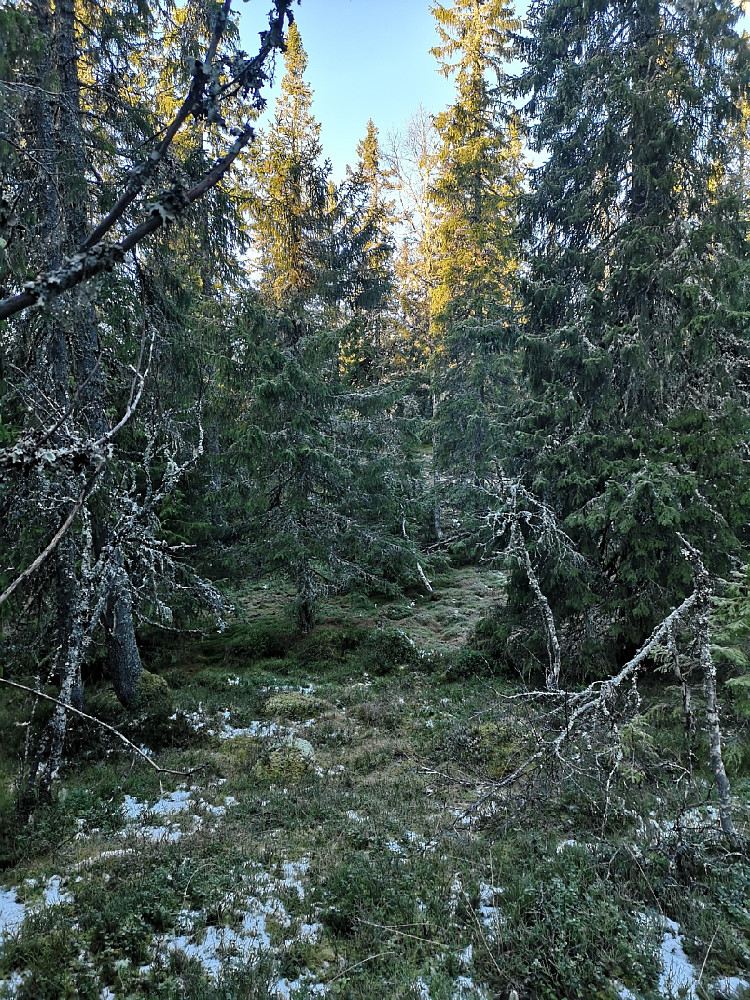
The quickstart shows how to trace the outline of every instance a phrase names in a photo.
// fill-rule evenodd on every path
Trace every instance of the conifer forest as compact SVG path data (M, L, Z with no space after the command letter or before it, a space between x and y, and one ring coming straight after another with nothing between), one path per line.
M323 17L307 0L0 0L0 999L35 1000L723 1000L750 997L750 33L735 0L530 0L403 0L429 9L436 31L432 56L453 97L437 114L419 111L398 134L370 122L339 177L323 145L300 16ZM249 8L264 30L242 30Z

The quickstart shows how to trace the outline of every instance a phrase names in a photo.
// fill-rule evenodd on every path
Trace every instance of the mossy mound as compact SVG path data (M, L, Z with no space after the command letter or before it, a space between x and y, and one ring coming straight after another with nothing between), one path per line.
M270 751L265 759L257 763L254 768L254 774L261 780L277 782L298 780L313 773L314 767L314 751L312 745L306 740L292 737L285 743L277 746Z
M265 702L264 710L267 715L295 721L301 721L313 718L324 708L325 703L309 694L297 691L283 691L275 694Z
M475 722L452 732L448 739L448 751L453 758L493 778L499 778L515 768L527 756L532 752L528 735L509 722L488 720Z

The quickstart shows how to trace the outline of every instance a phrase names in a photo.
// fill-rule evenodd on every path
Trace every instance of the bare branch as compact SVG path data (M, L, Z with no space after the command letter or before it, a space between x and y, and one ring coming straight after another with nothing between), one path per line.
M162 159L178 130L203 101L203 93L210 76L207 65L196 62L191 89L178 114L159 145L131 179L118 203L87 239L79 252L66 259L59 268L26 283L20 293L0 300L0 320L7 319L36 304L43 304L49 299L99 274L112 270L129 251L166 224L179 218L191 205L219 183L242 150L254 138L254 129L249 123L241 130L230 148L188 193L176 186L160 196L150 207L150 216L117 243L103 243L101 239L109 233L135 199ZM286 20L291 19L292 0L275 0L276 13L270 19L269 29L261 34L261 47L256 57L243 63L237 72L237 90L255 91L256 103L260 101L259 92L267 78L263 68L273 51L284 48L283 28ZM214 55L224 29L230 3L226 0L218 20L208 54Z

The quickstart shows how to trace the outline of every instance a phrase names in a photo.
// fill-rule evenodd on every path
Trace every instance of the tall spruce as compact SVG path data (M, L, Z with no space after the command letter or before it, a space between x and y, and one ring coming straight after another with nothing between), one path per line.
M366 276L354 298L351 335L342 346L343 358L356 378L372 383L376 381L390 353L389 335L392 331L392 294L394 286L393 245L392 233L394 204L389 197L391 190L391 175L384 169L378 131L370 118L365 136L357 145L357 165L347 169L347 179L343 188L351 222L351 241L359 243L368 261Z
M380 314L388 291L388 246L382 228L382 208L373 191L373 172L357 168L340 186L331 182L330 164L322 161L318 124L312 114L312 95L304 76L307 59L298 30L292 27L285 57L285 73L275 115L254 165L257 187L252 206L253 226L257 234L260 301L250 295L240 315L238 336L251 378L250 395L234 450L238 461L246 464L254 486L247 498L251 530L248 548L258 572L276 572L289 579L295 588L298 625L304 631L312 626L320 596L357 585L386 586L402 573L413 549L403 534L397 486L388 478L379 423L380 398L369 390L354 349L375 329L363 325Z
M81 704L81 668L97 654L96 637L104 639L106 670L122 703L132 709L139 702L142 669L135 626L146 618L170 619L168 590L183 571L166 543L159 521L161 505L202 447L194 388L167 359L175 331L183 341L200 326L192 301L183 312L165 263L167 240L143 241L207 195L220 206L227 196L213 190L253 134L239 111L258 111L264 63L280 45L290 2L279 0L257 61L238 53L230 6L155 4L140 0L119 4L33 0L13 20L30 41L27 51L0 44L0 110L3 136L15 135L14 143L0 142L3 194L0 212L4 325L0 342L2 373L16 373L0 385L4 425L13 424L8 447L0 448L0 513L10 530L2 544L3 565L16 565L12 575L38 599L40 612L31 629L22 610L2 638L14 669L28 668L49 654L49 680L59 685L61 702L30 755L22 790L46 795L61 764L68 704ZM207 241L174 240L182 245L170 257L191 274L209 272L198 251ZM166 380L183 391L179 409L190 410L190 435L164 404ZM166 79L187 91L182 101L166 99ZM130 238L130 254L116 252L116 242ZM40 543L61 528L37 561ZM183 143L179 126L187 124L194 137ZM189 26L176 45L176 22ZM145 378L159 368L161 386ZM183 110L169 127L178 103ZM181 64L187 49L193 62Z
M677 535L680 531L698 547L714 570L723 569L743 539L750 503L747 459L747 315L748 243L738 200L723 181L731 164L733 132L748 85L748 43L735 29L739 10L727 0L699 0L690 4L644 0L569 3L565 0L547 0L532 5L523 49L528 65L520 80L535 150L543 157L524 205L523 230L528 256L523 288L527 322L524 339L526 400L509 449L512 465L531 490L555 511L585 557L586 567L560 565L558 558L537 549L540 583L562 625L562 636L584 667L604 668L602 652L619 661L691 587L691 572ZM511 583L510 608L520 615L532 597L520 572Z
M434 120L440 141L436 179L430 193L437 221L431 308L434 342L433 368L436 401L435 458L439 470L473 480L484 475L497 452L498 409L509 402L510 358L518 317L516 282L518 262L514 238L517 203L522 181L521 146L517 116L510 99L506 65L512 55L512 32L519 27L508 0L455 0L449 7L438 3L433 9L441 44L432 50L444 75L455 79L455 102Z

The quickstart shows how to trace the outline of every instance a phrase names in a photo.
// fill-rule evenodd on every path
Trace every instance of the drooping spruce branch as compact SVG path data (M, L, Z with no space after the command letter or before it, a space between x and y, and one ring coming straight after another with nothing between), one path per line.
M159 144L142 163L132 170L126 188L113 208L84 241L78 252L65 259L58 268L26 282L21 291L0 301L0 320L7 319L34 305L39 304L99 274L112 270L133 249L154 232L178 218L193 204L219 183L241 152L253 140L254 127L248 123L236 134L235 142L214 164L191 190L186 190L176 183L148 206L148 217L120 239L110 242L105 240L145 187L166 155L178 131L192 115L201 115L224 94L234 96L240 91L253 94L249 106L256 111L264 106L261 90L270 77L265 68L273 53L284 49L284 28L287 21L291 23L293 0L277 0L269 18L269 29L261 33L261 43L257 55L232 67L231 85L219 86L214 60L226 27L232 0L225 0L215 24L213 35L204 61L195 60L191 86L185 99Z
M596 680L577 693L560 686L561 652L554 616L531 560L524 532L550 554L578 558L552 512L517 482L504 477L498 467L499 488L489 485L483 490L497 502L486 518L491 532L490 547L504 542L504 553L521 564L543 618L548 642L549 663L546 674L546 690L530 691L521 697L544 703L543 719L556 718L557 724L543 744L476 801L468 811L474 811L501 788L510 787L548 761L565 767L569 746L577 737L589 740L597 729L614 751L616 762L607 782L608 789L621 756L619 729L623 717L617 702L627 697L628 688L634 698L628 709L630 718L639 713L638 677L648 661L661 652L670 654L680 683L687 728L693 728L691 693L678 659L677 631L694 636L705 696L705 718L711 770L717 790L719 823L723 834L732 846L740 843L731 811L731 789L723 758L715 666L711 652L710 617L713 590L710 575L697 548L678 532L683 557L692 565L694 590L658 624L638 650L616 673L604 680Z

